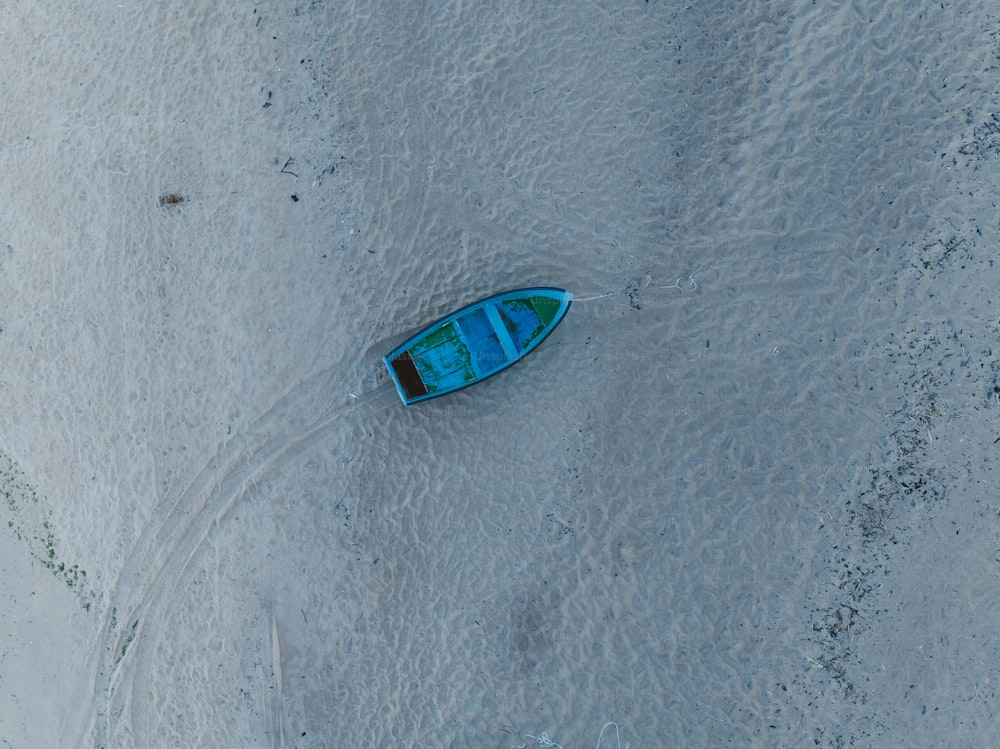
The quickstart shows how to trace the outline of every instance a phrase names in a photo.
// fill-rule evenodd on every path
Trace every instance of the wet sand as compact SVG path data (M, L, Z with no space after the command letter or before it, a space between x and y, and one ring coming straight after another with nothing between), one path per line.
M893 9L764 3L682 6L656 1L620 7L566 3L536 7L282 5L87 7L15 2L0 19L4 113L0 127L0 296L0 474L4 605L0 614L0 740L20 746L519 746L544 733L567 749L591 746L609 719L633 747L988 745L994 721L1000 506L994 497L1000 381L996 207L1000 49L984 3ZM538 284L563 286L581 298L623 292L573 306L563 324L528 361L478 387L407 409L388 391L380 356L423 323L496 290Z

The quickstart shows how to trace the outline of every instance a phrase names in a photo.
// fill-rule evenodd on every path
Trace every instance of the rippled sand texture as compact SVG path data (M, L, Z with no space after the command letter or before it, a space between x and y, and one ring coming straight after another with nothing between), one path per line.
M264 3L252 6L184 2L74 6L13 0L1 12L0 339L0 460L8 528L1 574L12 579L0 619L0 737L13 746L139 747L518 746L544 734L568 749L593 745L605 721L616 720L632 746L987 745L995 722L998 508L993 489L1000 379L995 262L1000 48L985 4L747 3ZM379 356L424 323L482 295L529 284L563 285L580 297L625 292L574 306L558 331L526 362L474 389L408 409L388 389Z

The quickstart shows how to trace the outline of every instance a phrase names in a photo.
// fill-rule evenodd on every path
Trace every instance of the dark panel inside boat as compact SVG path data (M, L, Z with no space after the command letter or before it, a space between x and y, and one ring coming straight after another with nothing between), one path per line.
M391 364L399 382L408 398L416 398L427 394L428 392L410 355L408 351L404 353L392 360Z

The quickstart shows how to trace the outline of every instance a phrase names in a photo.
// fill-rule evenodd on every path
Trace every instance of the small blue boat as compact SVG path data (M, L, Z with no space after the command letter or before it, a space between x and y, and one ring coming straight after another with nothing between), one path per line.
M428 326L385 356L384 360L404 404L408 405L452 392L484 380L517 362L541 343L564 317L572 301L571 293L557 288L541 287L506 291L468 305Z

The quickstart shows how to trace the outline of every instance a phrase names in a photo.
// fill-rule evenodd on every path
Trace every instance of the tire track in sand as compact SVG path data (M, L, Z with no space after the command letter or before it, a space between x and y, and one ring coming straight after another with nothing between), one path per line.
M132 700L136 675L151 659L165 607L172 601L188 565L215 524L236 504L248 485L264 471L290 459L321 440L329 439L336 431L370 412L349 407L330 395L344 392L327 368L289 389L241 434L220 444L213 456L192 476L189 472L162 501L133 548L117 580L105 621L103 642L94 654L92 701L80 721L78 748L118 746L119 733L131 734L132 740L141 740L144 717L142 699Z

